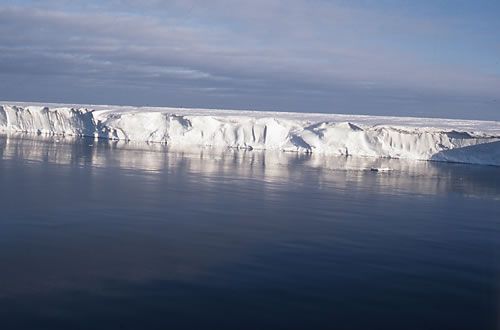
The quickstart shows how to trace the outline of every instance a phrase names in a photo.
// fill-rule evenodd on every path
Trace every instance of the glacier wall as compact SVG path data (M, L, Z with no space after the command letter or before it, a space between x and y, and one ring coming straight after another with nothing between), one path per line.
M166 143L172 146L206 146L319 153L329 155L341 155L447 161L495 165L500 165L500 123L495 122L463 121L455 127L446 121L440 129L438 119L432 127L426 127L426 118L419 122L412 118L411 124L405 126L403 118L375 117L351 116L347 122L344 117L332 115L320 118L316 115L301 114L297 115L275 113L215 111L194 111L163 108L142 109L126 107L98 107L91 109L80 107L59 107L4 105L0 107L0 130L8 132L20 132L84 136L110 139ZM463 127L475 129L469 131Z

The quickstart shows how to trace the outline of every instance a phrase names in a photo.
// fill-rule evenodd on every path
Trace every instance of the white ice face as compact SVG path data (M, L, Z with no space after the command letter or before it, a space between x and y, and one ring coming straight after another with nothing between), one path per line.
M0 130L18 132L87 136L111 139L165 143L172 146L205 146L318 153L328 155L337 155L447 161L496 165L500 165L500 122L440 119L316 114L216 110L202 109L146 108L103 106L12 104L0 106Z

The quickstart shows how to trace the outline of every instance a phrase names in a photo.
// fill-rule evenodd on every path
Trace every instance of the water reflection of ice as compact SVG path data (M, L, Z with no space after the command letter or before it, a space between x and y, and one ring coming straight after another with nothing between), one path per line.
M421 161L357 157L331 156L270 151L253 151L232 149L202 148L198 147L177 149L158 143L127 142L75 137L37 136L22 134L13 134L0 137L0 156L5 159L20 159L64 165L86 166L98 168L115 168L148 172L176 171L180 170L198 175L198 179L210 183L212 177L252 178L276 184L291 184L306 180L322 186L334 187L338 189L351 189L357 186L371 185L378 188L380 193L397 194L403 192L411 192L415 194L437 194L454 191L469 195L491 194L498 195L500 167L438 163ZM373 171L373 169L388 169L380 172ZM235 180L234 185L241 181ZM273 185L267 187L272 190Z

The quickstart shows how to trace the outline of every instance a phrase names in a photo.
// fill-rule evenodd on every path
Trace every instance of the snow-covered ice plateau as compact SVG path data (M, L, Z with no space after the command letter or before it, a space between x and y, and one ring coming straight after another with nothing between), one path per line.
M488 121L376 116L224 110L86 105L51 104L5 102L0 104L0 132L21 132L54 135L69 135L122 140L166 143L176 147L201 146L288 151L353 156L416 159L494 165L500 166L500 121Z

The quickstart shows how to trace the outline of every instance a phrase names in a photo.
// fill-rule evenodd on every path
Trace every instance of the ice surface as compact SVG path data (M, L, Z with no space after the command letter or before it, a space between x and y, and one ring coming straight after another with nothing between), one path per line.
M159 142L181 148L185 146L203 146L305 152L334 155L397 158L446 161L495 165L500 165L500 122L442 119L340 115L197 109L145 108L110 106L93 106L50 104L46 105L8 102L0 106L0 130L10 132L24 132L55 135L72 135L133 141Z

